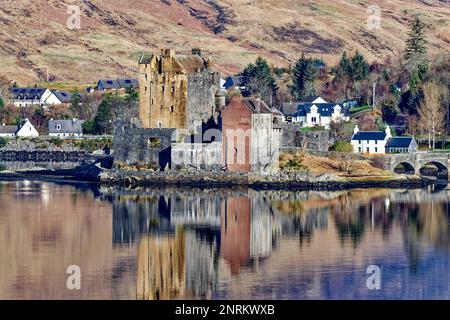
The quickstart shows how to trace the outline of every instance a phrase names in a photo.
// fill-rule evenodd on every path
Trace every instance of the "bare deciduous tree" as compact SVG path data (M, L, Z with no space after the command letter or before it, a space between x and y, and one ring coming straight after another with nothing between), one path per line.
M442 103L443 100L447 93L446 94L447 89L441 85L431 82L430 82L423 85L423 91L424 97L420 104L418 112L420 121L422 125L422 131L428 136L428 141L429 149L435 149L436 136L445 130L445 124L447 109Z

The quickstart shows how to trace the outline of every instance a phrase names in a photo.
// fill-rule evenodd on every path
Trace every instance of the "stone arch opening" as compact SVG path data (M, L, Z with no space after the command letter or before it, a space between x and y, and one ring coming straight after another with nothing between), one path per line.
M414 174L415 172L414 166L410 163L406 162L399 162L394 168L394 172L400 174Z
M422 165L419 171L421 176L427 176L436 177L440 179L448 179L448 167L445 165L439 162L433 161L426 163Z

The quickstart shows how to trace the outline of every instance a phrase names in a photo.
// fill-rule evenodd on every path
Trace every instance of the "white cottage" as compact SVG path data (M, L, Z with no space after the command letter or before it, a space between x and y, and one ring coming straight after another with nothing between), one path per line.
M7 137L11 138L16 137L38 137L39 135L38 131L35 128L28 119L24 119L24 121L19 126L15 125L7 125L3 124L0 128L0 137Z
M351 139L351 143L353 147L354 152L358 153L377 154L385 154L386 152L385 148L388 141L392 136L390 128L386 127L385 131L360 131L358 127L359 126L355 126L354 133Z
M68 104L70 101L71 93L65 91L51 90L47 88L23 88L15 87L10 89L10 97L13 104L17 107L24 107L36 105L37 106L50 106L64 104Z

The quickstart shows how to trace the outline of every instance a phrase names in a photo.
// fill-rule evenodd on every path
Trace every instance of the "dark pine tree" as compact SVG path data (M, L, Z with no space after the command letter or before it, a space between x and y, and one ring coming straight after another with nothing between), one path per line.
M314 61L310 58L306 58L303 53L301 57L297 62L293 70L293 84L290 88L292 93L296 98L300 100L307 96L311 96L316 94L314 83L316 79L317 75L317 68Z
M415 16L415 17L409 24L410 29L408 33L408 38L406 42L406 47L404 59L408 61L417 56L421 57L426 56L427 52L426 44L427 42L425 38L425 25L419 16Z
M243 84L246 88L244 95L247 96L255 96L262 99L266 103L270 106L273 106L274 97L278 88L275 81L270 68L266 60L258 56L254 64L250 64L243 70L241 74L243 78L242 80Z

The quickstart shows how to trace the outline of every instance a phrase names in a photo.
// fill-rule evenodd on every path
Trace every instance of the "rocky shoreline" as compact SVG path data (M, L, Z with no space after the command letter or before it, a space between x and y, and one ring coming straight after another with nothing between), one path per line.
M270 175L223 172L197 172L163 171L159 172L153 171L128 171L111 168L112 164L112 159L104 159L91 164L82 166L72 169L50 170L25 170L12 172L8 171L0 172L0 179L22 179L71 180L93 182L109 186L115 186L131 188L140 187L157 187L218 188L247 187L258 190L266 189L297 190L335 190L361 188L422 188L434 182L431 180L412 175L394 175L387 177L354 177L345 178L330 174L315 175L305 172L283 172Z

